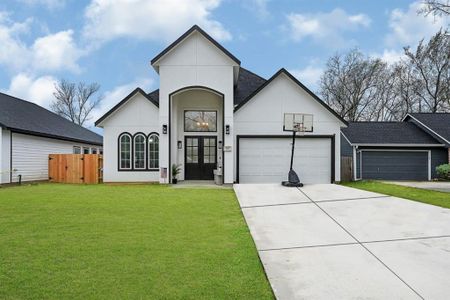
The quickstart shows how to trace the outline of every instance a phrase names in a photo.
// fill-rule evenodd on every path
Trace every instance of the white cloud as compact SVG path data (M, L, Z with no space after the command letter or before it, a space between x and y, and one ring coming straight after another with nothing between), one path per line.
M442 27L444 28L449 26L450 19L440 16L434 16L430 15L428 16L418 15L417 12L424 4L418 1L410 4L407 10L395 9L390 12L389 21L389 26L391 30L386 37L386 42L387 46L392 47L415 46L423 38L428 39Z
M339 46L335 44L342 44L344 41L342 34L346 31L355 31L360 29L369 27L371 22L370 17L365 14L350 15L345 11L339 8L337 8L328 13L302 14L291 13L287 17L287 25L283 27L288 31L289 37L294 41L300 41L305 38L310 38L321 43L326 42L328 45Z
M37 73L41 71L54 71L67 70L75 72L79 72L78 60L85 52L77 47L73 37L73 30L62 31L37 38L31 45L27 45L22 39L22 35L29 33L30 28L33 22L32 19L28 19L23 22L13 22L5 12L0 12L0 65L3 65L15 72L22 72Z
M0 64L6 65L8 67L14 69L19 69L24 67L27 63L27 59L29 54L27 46L19 39L19 35L25 33L29 31L32 20L28 19L22 23L16 22L11 21L8 14L0 11Z
M370 56L381 59L388 64L393 64L400 61L401 59L405 57L404 52L403 50L384 49L383 53L374 53L370 55Z
M44 6L51 10L64 7L66 3L66 1L64 0L17 0L18 2L31 6Z
M231 39L231 34L225 29L221 23L213 19L211 14L220 4L222 0L156 0L152 1L144 0L92 0L85 12L86 22L84 29L84 33L87 38L100 42L109 40L120 37L130 37L143 39L162 40L170 41L192 26L193 24L197 24L207 31L215 38L222 41Z
M311 90L313 91L317 91L320 77L323 73L323 68L319 66L315 65L309 65L302 69L298 69L290 70L291 74L295 77L307 87Z
M10 95L29 101L33 102L43 107L48 108L50 104L54 98L53 94L54 90L54 85L57 81L54 77L50 76L34 77L24 73L20 73L13 77L10 84L9 88L4 92Z
M83 51L76 46L73 37L73 30L67 30L65 31L61 31L57 33L48 35L37 39L35 41L31 48L33 65L36 70L58 70L65 69L77 72L81 71L77 62L82 55Z

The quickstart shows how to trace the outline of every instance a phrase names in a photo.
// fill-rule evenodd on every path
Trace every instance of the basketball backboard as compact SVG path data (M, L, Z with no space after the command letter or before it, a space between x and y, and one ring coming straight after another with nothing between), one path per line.
M284 113L283 131L293 131L312 132L313 130L313 115L311 114L297 113Z

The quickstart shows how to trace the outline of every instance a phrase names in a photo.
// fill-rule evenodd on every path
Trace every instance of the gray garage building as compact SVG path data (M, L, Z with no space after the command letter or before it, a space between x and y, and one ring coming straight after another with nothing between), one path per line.
M448 162L449 156L448 144L443 140L431 134L426 129L415 122L410 117L401 122L351 122L347 128L341 130L341 156L352 157L353 180L366 179L397 180L431 180L436 177L435 167ZM446 126L450 127L450 119Z

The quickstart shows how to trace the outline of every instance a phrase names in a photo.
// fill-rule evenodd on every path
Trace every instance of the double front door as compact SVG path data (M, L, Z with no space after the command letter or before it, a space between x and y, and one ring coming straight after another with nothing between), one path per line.
M185 180L211 180L214 178L213 171L216 167L217 159L217 138L210 136L185 136Z

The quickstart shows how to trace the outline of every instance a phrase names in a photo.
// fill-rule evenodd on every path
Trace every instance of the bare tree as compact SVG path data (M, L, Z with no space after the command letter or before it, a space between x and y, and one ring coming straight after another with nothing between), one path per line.
M404 48L408 61L412 69L414 94L419 98L419 110L433 112L446 111L450 106L450 36L447 31L439 30L426 44L422 39L414 52L408 47Z
M62 79L55 86L55 91L53 94L56 99L50 105L51 110L59 115L64 117L79 125L84 125L85 122L89 120L92 112L101 102L102 98L100 96L93 100L93 95L100 89L100 85L96 83L86 84L81 82L77 84Z
M334 55L328 60L325 71L320 80L320 93L327 104L336 111L339 115L348 120L353 121L369 120L373 118L379 118L374 115L374 110L382 97L387 91L380 92L379 86L385 81L385 70L387 65L379 59L365 57L358 49L354 49L345 55L339 54Z
M450 1L448 0L425 0L423 3L425 4L423 8L419 9L418 13L426 16L428 15L441 16L450 15Z

